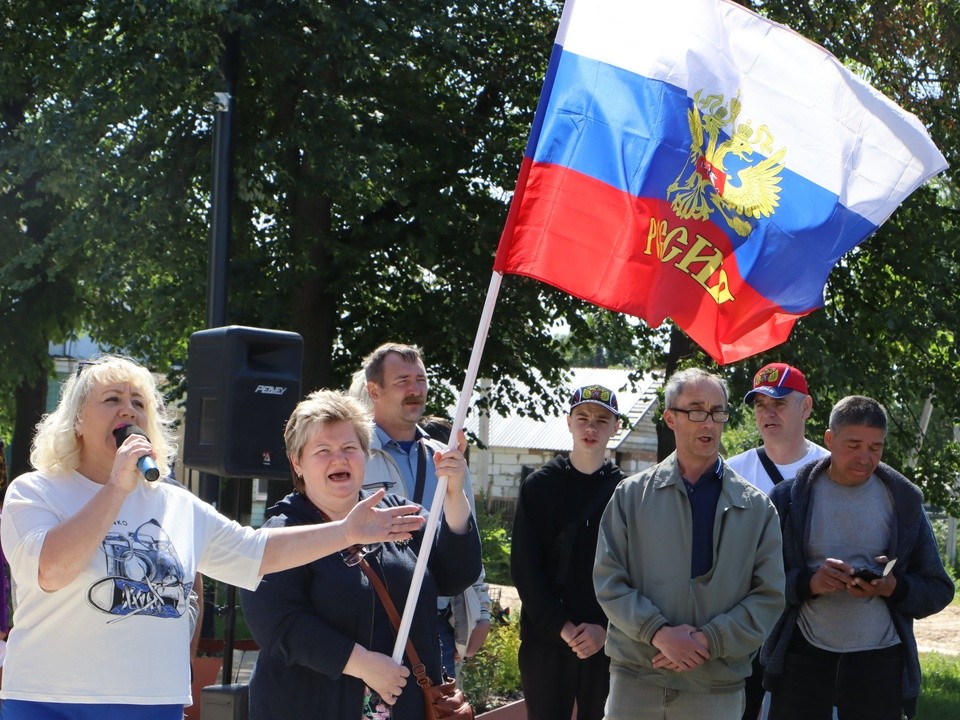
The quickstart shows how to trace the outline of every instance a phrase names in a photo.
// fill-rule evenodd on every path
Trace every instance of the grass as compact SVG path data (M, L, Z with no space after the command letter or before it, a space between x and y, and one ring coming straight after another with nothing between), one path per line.
M921 694L918 701L917 720L955 720L960 717L960 657L935 653L921 653L920 659L923 676Z

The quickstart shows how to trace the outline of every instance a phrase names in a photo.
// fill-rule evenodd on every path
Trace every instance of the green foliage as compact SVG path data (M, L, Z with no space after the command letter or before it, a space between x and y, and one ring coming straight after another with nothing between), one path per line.
M386 339L415 342L424 347L433 376L460 385L502 225L538 97L560 8L553 0L487 0L467 5L442 2L292 3L203 1L167 4L147 14L128 2L63 0L56 13L38 13L34 2L13 0L5 5L5 41L0 51L5 86L0 91L0 167L7 181L2 200L4 267L0 274L0 315L10 347L0 355L0 375L14 388L27 372L43 371L47 340L82 330L104 345L123 348L161 372L184 364L188 335L204 326L215 91L232 90L235 103L228 323L298 331L304 338L303 389L344 386L364 354ZM581 301L517 277L503 285L494 323L480 373L494 379L493 404L536 410L547 395L516 392L510 376L539 389L534 372L557 382L563 353L549 331L554 322L580 310ZM432 401L443 408L442 390Z
M731 421L723 430L721 454L727 459L761 444L761 440L751 408L745 405L739 407L736 402L732 402Z
M552 45L561 3L550 0L290 3L206 0L150 5L112 0L61 0L55 12L38 12L36 0L10 0L4 4L4 41L0 46L0 229L0 404L0 431L8 439L15 391L22 405L50 369L47 344L86 331L97 341L144 358L159 372L184 365L188 335L204 326L215 92L232 89L236 103L228 322L297 331L305 338L304 390L344 385L364 354L387 338L423 345L433 377L460 387L495 251ZM892 424L884 459L901 470L916 456L914 476L931 502L960 514L960 499L950 492L960 455L950 433L960 417L960 353L954 332L960 312L957 191L950 171L910 197L872 239L845 256L827 281L824 309L800 320L787 344L726 369L739 398L757 367L770 360L792 361L806 371L816 402L808 434L820 437L832 402L852 392L874 395L890 409ZM893 2L774 3L744 0L740 3L789 26L826 48L923 121L954 169L960 160L960 4ZM545 393L518 392L512 377L535 389L555 386L567 362L673 369L705 359L668 323L660 331L593 307L529 279L508 276L504 282L479 374L493 379L492 404L533 414L551 402ZM919 420L924 399L934 397L934 413L919 453ZM16 415L17 432L28 436L36 417ZM440 390L430 399L438 411L450 401ZM240 53L236 66L224 61L226 48Z
M511 527L510 522L504 512L493 511L488 508L485 495L481 493L477 497L476 508L478 529L482 543L483 563L488 583L503 585L512 585L510 571Z
M922 653L920 657L922 676L921 691L917 707L917 717L926 720L949 720L960 717L960 656L931 653Z
M486 641L478 653L464 664L461 670L464 692L474 709L479 713L519 698L521 687L518 654L520 644L519 623L515 621L502 624L494 623Z
M950 170L911 195L873 237L842 258L827 280L823 308L798 321L787 343L729 369L734 399L747 390L753 373L769 360L791 362L805 371L816 403L808 427L808 437L821 438L831 406L849 394L866 394L881 400L890 412L891 425L883 460L915 479L931 503L960 514L960 500L954 490L958 453L952 438L953 427L960 419L960 395L953 391L960 382L960 348L955 340L955 319L960 313L960 251L955 240L960 212L954 177ZM960 151L960 5L955 3L890 2L882 8L853 0L817 4L816 12L803 3L770 3L757 1L740 3L791 27L826 48L898 104L919 117L952 167L956 168ZM925 399L933 397L934 411L921 445L921 414ZM907 33L892 32L892 27L911 28ZM930 53L932 46L945 47L943 52Z
M931 521L937 544L940 550L941 558L948 572L955 581L955 583L960 583L960 534L957 538L957 545L953 548L955 560L952 566L948 561L948 520L940 518ZM960 595L960 585L958 585L958 595Z
M569 318L569 328L559 338L570 367L594 367L649 368L655 366L668 340L668 326L654 329L636 318L583 303L581 310Z

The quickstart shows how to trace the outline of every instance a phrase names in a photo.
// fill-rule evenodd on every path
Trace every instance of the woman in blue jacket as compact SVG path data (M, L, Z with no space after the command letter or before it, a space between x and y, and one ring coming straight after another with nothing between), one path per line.
M423 698L407 664L391 660L396 635L380 600L357 561L363 556L386 586L399 613L403 610L423 536L422 529L408 542L357 546L296 569L265 576L255 592L241 591L244 616L261 649L250 683L251 720L391 718L395 720L423 720ZM369 416L358 402L336 391L317 391L297 406L286 426L285 441L294 477L294 492L268 510L267 527L307 525L340 519L367 494L361 490L371 435ZM458 450L437 455L438 475L447 474L448 482L444 508L410 630L410 638L434 684L442 681L435 617L437 595L455 595L470 585L480 573L480 542L463 489L464 461ZM387 495L380 504L385 507L406 504L402 498Z

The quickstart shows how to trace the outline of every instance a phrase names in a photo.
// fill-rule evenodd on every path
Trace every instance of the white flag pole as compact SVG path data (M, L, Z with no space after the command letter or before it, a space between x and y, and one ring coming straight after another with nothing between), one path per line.
M395 662L401 662L425 572L443 505L447 484L447 476L441 476L438 480L414 573L403 612L392 657ZM502 273L493 271L467 370L453 422L447 449L451 450L457 446L457 438L464 425L467 412L479 369L479 365L486 339L488 334L502 279Z

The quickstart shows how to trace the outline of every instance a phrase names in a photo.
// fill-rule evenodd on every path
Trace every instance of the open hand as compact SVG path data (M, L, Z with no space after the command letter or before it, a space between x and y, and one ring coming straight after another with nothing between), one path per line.
M346 536L350 545L392 541L400 541L410 539L412 534L423 526L426 519L417 514L420 510L419 506L411 504L397 507L383 508L375 507L386 493L382 488L356 504L344 520Z

